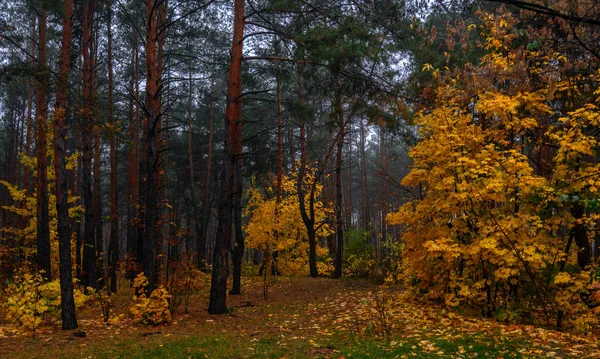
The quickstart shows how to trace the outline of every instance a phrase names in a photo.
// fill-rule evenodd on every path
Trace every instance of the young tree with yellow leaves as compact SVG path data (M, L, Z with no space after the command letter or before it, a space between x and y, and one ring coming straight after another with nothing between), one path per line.
M426 65L423 71L432 71L438 84L434 107L420 113L416 120L422 140L409 152L415 164L403 184L419 190L419 197L388 216L389 223L405 225L403 259L407 265L407 277L430 296L444 299L447 305L454 307L465 303L479 306L485 315L510 316L540 311L549 321L553 316L560 329L566 314L577 324L589 325L599 321L590 308L597 306L589 297L597 284L590 254L590 238L598 220L597 192L600 169L597 159L597 133L599 116L597 83L599 74L597 67L586 67L587 77L575 74L584 70L581 62L586 55L564 48L552 49L536 45L552 36L545 28L536 29L501 8L497 13L479 12L480 24L466 27L485 54L478 65L467 63L463 68L438 70Z
M249 200L245 215L250 218L244 229L246 233L246 247L257 249L270 256L273 252L277 251L277 271L287 275L291 275L308 272L309 243L306 227L302 220L298 199L296 178L295 174L283 176L281 185L282 190L280 203L275 195L276 191L276 183L266 189L264 194L257 186L252 186L248 191ZM314 205L315 209L317 247L316 254L319 258L328 254L328 250L320 244L333 232L326 220L333 215L332 209L320 199L323 186L318 183L315 194L316 200ZM307 187L313 182L314 171L308 168L304 182ZM268 258L266 262L275 264L274 258ZM322 263L321 272L325 269L326 264ZM307 188L305 196L310 196ZM262 269L268 273L269 268Z

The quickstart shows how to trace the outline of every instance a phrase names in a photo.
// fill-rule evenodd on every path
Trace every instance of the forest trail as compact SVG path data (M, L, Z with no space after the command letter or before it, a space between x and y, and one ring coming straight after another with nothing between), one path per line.
M134 324L126 314L113 325L104 325L100 318L100 307L94 303L81 314L77 331L61 331L53 327L41 331L35 336L13 333L7 325L0 326L0 358L299 358L383 358L438 357L454 358L489 357L493 358L522 357L599 358L600 350L591 337L586 338L525 325L503 325L496 321L450 313L435 305L414 302L406 291L395 288L380 288L366 281L301 278L279 278L269 285L268 300L263 298L263 282L256 278L246 281L242 295L229 297L230 314L216 316L206 313L207 288L201 294L192 297L188 314L183 314L182 306L169 325L150 327ZM112 299L115 306L113 316L124 314L131 303L132 289L124 288Z

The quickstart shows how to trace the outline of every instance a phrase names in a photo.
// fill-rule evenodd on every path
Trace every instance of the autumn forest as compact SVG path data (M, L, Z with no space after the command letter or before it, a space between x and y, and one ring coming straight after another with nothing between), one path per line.
M422 357L471 358L600 357L600 3L594 0L56 0L1 0L0 5L0 358L397 358Z

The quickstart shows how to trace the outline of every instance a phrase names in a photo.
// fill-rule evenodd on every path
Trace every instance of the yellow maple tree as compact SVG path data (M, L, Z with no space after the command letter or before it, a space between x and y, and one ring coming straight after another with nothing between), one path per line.
M416 118L421 140L409 153L414 162L410 172L401 183L420 190L418 197L387 217L389 224L403 224L405 277L430 297L443 299L448 306L455 307L464 304L477 305L485 315L497 315L516 308L513 312L540 310L547 316L556 318L560 327L565 316L577 323L582 317L588 326L598 323L598 317L588 315L595 304L586 299L596 282L592 263L582 255L598 220L597 192L600 187L600 165L596 159L598 146L594 129L599 129L598 90L589 89L589 84L596 83L599 71L584 79L578 78L562 66L568 55L519 45L519 29L527 26L501 8L497 13L480 12L482 41L479 45L486 53L479 63L439 72L434 107L423 110Z
M282 192L281 201L278 205L275 193L274 184L263 190L254 185L248 189L249 201L244 214L250 219L244 227L247 247L256 249L268 253L277 252L277 270L283 274L293 274L308 273L308 245L306 228L302 220L299 207L296 182L298 176L294 175L285 175L282 179ZM332 232L327 220L332 214L331 206L327 205L320 200L322 185L318 184L316 191L315 211L317 226L317 238L319 242L317 249L317 257L327 256L328 252L323 243ZM305 179L305 183L312 183L313 171L309 169ZM327 272L331 265L323 262L319 262L322 272Z

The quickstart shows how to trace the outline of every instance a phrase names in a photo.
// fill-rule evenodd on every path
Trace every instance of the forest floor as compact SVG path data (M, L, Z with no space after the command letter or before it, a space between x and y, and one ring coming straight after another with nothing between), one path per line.
M334 359L365 358L527 358L546 357L569 358L600 358L600 349L594 337L582 337L525 325L504 325L492 320L449 313L436 305L419 303L409 300L406 292L396 288L381 289L365 281L301 278L279 278L269 286L268 299L264 299L262 282L257 279L245 280L242 295L229 297L228 302L231 313L217 316L207 314L208 290L192 297L188 314L176 313L171 324L151 327L133 323L127 315L111 326L102 323L100 305L92 305L79 314L79 329L75 331L62 331L57 327L42 330L35 335L14 333L6 322L0 326L0 358L281 358L330 358ZM134 290L124 286L113 299L115 306L113 316L126 313Z

